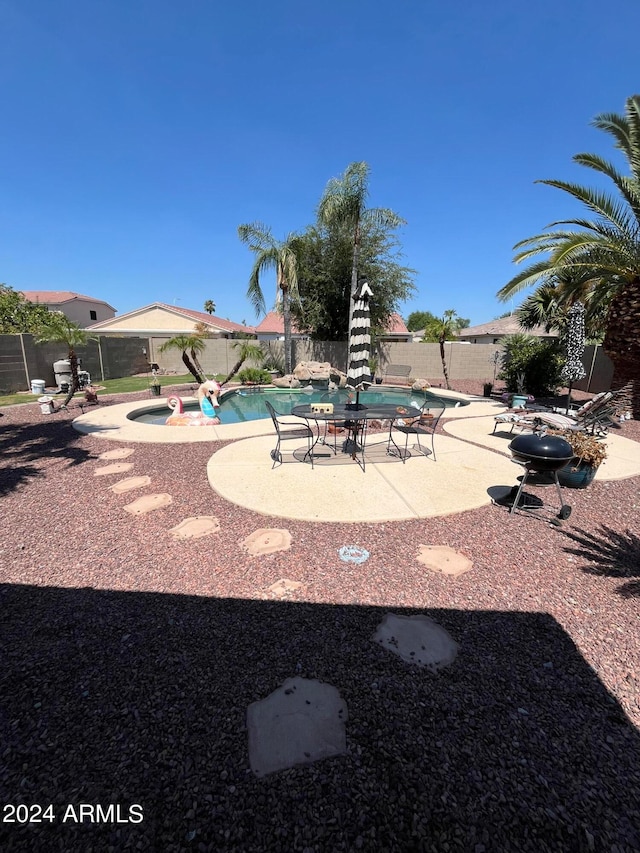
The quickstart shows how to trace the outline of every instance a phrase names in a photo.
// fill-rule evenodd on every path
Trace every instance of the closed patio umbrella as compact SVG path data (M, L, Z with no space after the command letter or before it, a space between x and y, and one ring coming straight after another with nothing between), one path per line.
M369 365L371 337L370 332L370 319L369 298L373 295L367 281L363 279L359 284L355 297L352 323L349 339L349 354L346 386L356 390L356 405L359 405L359 391L370 386L372 382Z
M587 376L582 361L585 343L584 307L581 302L576 302L568 312L568 323L566 337L566 362L561 372L561 379L567 383L568 389L566 411L568 415L570 404L572 383Z

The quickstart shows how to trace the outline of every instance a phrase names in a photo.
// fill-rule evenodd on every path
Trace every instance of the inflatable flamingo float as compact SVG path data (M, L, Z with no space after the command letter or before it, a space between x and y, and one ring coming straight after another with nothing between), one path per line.
M217 396L222 387L214 380L208 380L199 386L197 394L200 408L200 412L185 412L182 400L179 396L170 396L167 400L167 405L172 411L171 415L166 419L165 424L173 426L209 426L219 424L221 420L217 417L215 409L220 405Z

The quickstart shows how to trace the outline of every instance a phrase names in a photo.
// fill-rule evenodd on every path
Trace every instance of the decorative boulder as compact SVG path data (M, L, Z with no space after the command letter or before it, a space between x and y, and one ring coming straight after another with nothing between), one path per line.
M312 380L329 380L332 368L329 362L322 362L311 361L307 362L301 362L294 368L293 375L302 382Z
M284 388L297 388L301 387L301 382L292 374L288 374L281 377L275 377L272 379L272 383L275 387Z
M431 387L430 383L425 379L419 379L421 378L415 380L411 386L412 390L421 391L427 390Z

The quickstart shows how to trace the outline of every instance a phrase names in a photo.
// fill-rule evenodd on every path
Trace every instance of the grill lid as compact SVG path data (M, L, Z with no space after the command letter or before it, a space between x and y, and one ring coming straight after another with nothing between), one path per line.
M531 466L550 470L561 467L574 457L572 446L564 439L558 436L533 434L526 434L518 436L510 442L509 447L515 459Z

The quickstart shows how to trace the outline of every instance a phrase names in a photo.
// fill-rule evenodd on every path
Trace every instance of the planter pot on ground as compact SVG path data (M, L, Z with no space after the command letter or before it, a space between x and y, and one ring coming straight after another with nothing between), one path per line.
M382 384L382 377L377 377L376 375L375 380L375 384L379 384L378 385Z
M596 474L597 468L575 458L557 472L559 482L561 486L572 488L586 488L593 480Z
M483 396L487 398L491 397L491 395L493 387L492 383L485 383L483 386Z
M152 396L160 396L161 389L161 385L152 385L151 384L150 389Z

